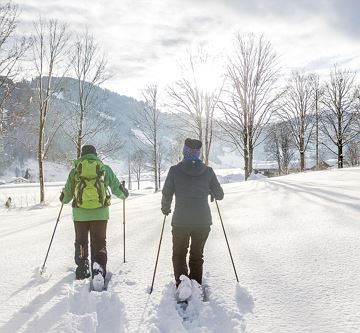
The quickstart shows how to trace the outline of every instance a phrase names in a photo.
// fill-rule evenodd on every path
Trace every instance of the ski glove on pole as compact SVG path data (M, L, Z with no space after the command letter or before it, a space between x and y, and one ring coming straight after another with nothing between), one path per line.
M59 199L61 203L62 201L63 203L64 196L64 192L61 192Z
M123 186L120 182L119 187L120 191L122 191L126 198L129 196L129 192L128 191L125 187L126 186Z
M169 210L162 208L161 209L162 213L167 216L171 213L171 209L167 209Z

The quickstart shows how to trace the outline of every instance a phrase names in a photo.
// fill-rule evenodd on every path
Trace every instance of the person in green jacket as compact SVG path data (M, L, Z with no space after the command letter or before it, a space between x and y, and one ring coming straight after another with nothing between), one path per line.
M110 167L102 163L98 157L95 147L91 145L83 145L81 153L81 157L74 162L74 166L71 170L66 182L65 187L60 197L60 201L66 204L72 201L74 225L75 229L75 262L77 266L76 271L76 279L82 279L90 277L90 273L88 255L88 235L90 232L90 242L93 283L103 287L106 271L107 258L106 239L106 231L109 214L110 197L109 188L114 195L123 200L127 198L129 194L127 189L122 185Z

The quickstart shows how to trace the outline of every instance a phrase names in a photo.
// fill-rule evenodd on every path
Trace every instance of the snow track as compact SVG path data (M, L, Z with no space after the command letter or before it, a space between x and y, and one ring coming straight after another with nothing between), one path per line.
M23 307L4 326L0 328L0 332L62 332L66 333L81 332L87 332L91 333L102 332L125 332L126 322L127 322L124 305L119 298L117 293L109 291L99 292L89 292L90 282L88 279L81 281L74 280L74 272L70 268L65 276L54 284L44 292L43 288L52 281L50 279L39 277L38 271L40 270L36 269L32 278L22 291L15 292L13 296L16 294L25 293L26 289L30 288L39 290L39 294L32 299L30 303ZM21 327L26 323L26 329ZM113 288L109 282L109 289Z

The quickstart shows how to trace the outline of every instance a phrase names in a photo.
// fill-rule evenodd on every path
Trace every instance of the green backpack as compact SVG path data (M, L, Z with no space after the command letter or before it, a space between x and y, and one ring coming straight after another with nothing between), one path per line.
M105 167L103 163L99 160L89 160L86 159L76 162L75 167L76 172L75 175L74 198L74 206L80 208L92 209L104 207L106 206L106 188L104 183L105 173Z

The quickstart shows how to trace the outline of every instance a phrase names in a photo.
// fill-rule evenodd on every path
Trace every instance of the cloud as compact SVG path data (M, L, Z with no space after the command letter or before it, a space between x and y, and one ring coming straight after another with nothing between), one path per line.
M359 18L360 8L360 2L356 0L338 1L333 0L329 2L332 3L333 7L329 16L329 22L332 23L347 34L354 38L359 39L360 33L360 22Z
M119 64L114 64L109 67L109 71L112 75L113 72L116 79L125 79L138 77L142 76L145 71L146 71L147 67L142 65L136 64L127 64L129 65L124 64L118 65Z
M250 15L261 17L262 16L280 16L283 18L304 18L307 16L317 17L324 20L330 28L341 31L352 38L359 39L360 33L360 22L359 18L360 8L360 1L356 0L305 0L222 0L223 5L240 13L246 13ZM198 0L198 3L205 4L206 0ZM216 0L211 1L216 2Z
M160 38L158 41L161 46L168 47L177 47L183 45L188 45L190 41L189 39L180 37L163 37L165 38Z
M355 59L358 57L356 56L341 57L335 56L331 56L327 57L323 57L315 59L311 61L306 64L305 68L310 71L327 69L331 68L335 65L342 67L345 66L345 67Z
M17 0L22 11L20 16L22 31L31 31L32 21L37 19L40 13L43 18L57 18L69 22L69 29L77 31L88 27L108 56L110 69L117 76L111 81L118 85L121 93L135 92L147 80L157 79L165 84L176 76L178 65L186 55L186 51L201 45L208 47L210 52L226 53L231 46L234 31L260 33L265 32L266 37L271 41L278 52L283 55L284 66L314 69L332 66L334 62L360 53L356 40L360 35L360 22L357 18L357 14L360 10L360 1L354 0L214 0L124 0L120 1L112 0L95 1L81 0Z

